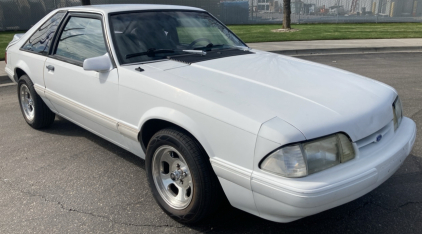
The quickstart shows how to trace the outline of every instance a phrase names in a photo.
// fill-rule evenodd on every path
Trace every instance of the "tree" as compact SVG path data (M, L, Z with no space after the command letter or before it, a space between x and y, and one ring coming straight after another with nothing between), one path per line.
M90 0L81 0L83 6L84 5L91 5Z
M283 29L290 29L291 27L291 0L283 0Z

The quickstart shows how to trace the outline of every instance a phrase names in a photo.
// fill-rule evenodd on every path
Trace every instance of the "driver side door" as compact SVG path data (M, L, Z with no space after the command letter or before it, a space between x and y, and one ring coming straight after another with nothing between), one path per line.
M46 60L44 70L44 76L46 88L45 94L53 104L60 115L105 138L118 145L122 142L121 135L117 132L118 100L118 85L119 79L116 65L110 70L105 72L85 71L83 67L84 59L101 56L109 52L105 37L103 19L101 15L97 14L77 13L71 13L67 17L57 37L52 55Z

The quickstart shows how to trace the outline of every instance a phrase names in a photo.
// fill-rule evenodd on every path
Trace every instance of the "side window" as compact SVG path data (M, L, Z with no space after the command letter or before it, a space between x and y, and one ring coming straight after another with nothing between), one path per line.
M42 54L44 55L48 54L51 44L54 35L61 21L65 14L65 12L58 12L52 17L48 20L33 34L22 48L22 49Z
M103 34L102 25L101 20L97 19L89 18L75 17L71 17L67 23L60 37L57 48L55 54L61 57L73 60L77 62L83 62L86 58L90 58L99 56L104 55L107 51Z

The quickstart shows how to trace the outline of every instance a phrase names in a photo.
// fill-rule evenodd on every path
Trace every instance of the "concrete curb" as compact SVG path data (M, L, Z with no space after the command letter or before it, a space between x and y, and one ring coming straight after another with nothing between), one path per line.
M5 87L17 85L16 83L7 83L5 84L0 84L0 88L3 87Z
M317 49L304 49L292 50L288 50L268 51L270 52L285 55L307 55L330 54L346 54L369 53L377 53L400 52L422 52L422 46L405 46L403 47L363 47L357 48L339 48Z

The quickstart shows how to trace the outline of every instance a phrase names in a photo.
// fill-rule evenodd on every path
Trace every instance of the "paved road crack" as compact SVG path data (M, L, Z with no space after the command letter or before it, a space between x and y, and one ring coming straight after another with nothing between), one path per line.
M396 208L392 208L386 207L381 204L374 202L372 194L368 194L369 197L367 201L363 202L362 204L346 213L346 214L342 217L337 220L343 220L346 218L351 216L355 213L369 205L374 205L377 207L390 212L398 212L400 209L409 205L420 204L422 204L422 201L411 201L405 202L405 203L400 205Z
M396 211L400 209L409 205L416 204L422 204L422 201L411 201L407 202L399 206L398 208L394 209L394 211Z
M373 204L379 208L380 208L387 211L392 212L398 212L400 209L409 205L416 204L422 204L422 201L408 201L403 204L398 206L399 207L393 208L385 207L385 206L380 204L374 203Z
M36 197L40 198L46 202L50 203L54 203L58 205L59 205L60 209L61 209L67 212L74 212L76 213L88 215L94 217L104 219L114 224L121 225L139 227L146 227L167 228L184 228L187 226L182 225L178 226L163 224L165 225L143 224L138 224L126 222L123 222L117 221L107 216L79 210L78 209L70 208L66 207L66 205L59 201L52 200L48 199L45 195L35 193L19 189L14 187L11 182L6 182L4 179L0 178L0 181L4 183L10 190L24 194L31 197Z
M338 221L343 220L348 217L352 216L355 213L369 205L374 204L372 200L372 194L368 194L367 196L369 196L368 200L364 202L357 207L353 209L348 212L342 217L339 218Z

